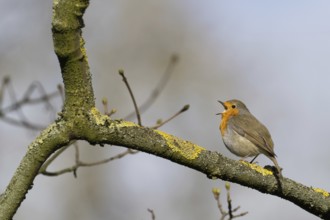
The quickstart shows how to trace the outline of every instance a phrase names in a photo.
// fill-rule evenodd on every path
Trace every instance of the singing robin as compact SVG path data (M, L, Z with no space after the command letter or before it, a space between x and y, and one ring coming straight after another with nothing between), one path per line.
M238 100L233 99L224 102L218 101L224 107L224 111L222 113L218 113L217 115L222 114L222 119L220 125L220 130L223 141L228 150L234 154L244 159L248 157L254 157L252 161L260 154L263 154L269 158L274 164L277 170L279 177L282 178L281 169L276 159L276 155L274 151L274 145L270 134L267 128L252 115L244 103Z

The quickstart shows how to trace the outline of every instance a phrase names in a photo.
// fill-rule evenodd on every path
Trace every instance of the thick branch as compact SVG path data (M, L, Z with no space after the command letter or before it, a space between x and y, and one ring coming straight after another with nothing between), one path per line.
M65 88L65 97L64 108L61 114L61 118L44 130L41 134L28 148L27 152L16 171L5 191L0 198L0 220L11 220L25 197L28 191L32 186L34 179L38 173L41 166L47 159L47 158L59 148L67 144L72 140L80 136L79 131L80 120L86 120L85 114L94 106L94 97L88 63L84 45L84 41L81 35L81 29L83 25L82 15L87 7L89 2L88 0L53 0L53 14L52 27L54 48L59 60Z
M21 203L24 199L29 189L31 189L33 185L33 181L35 177L38 173L40 168L43 163L52 153L65 144L69 143L69 138L68 136L69 132L62 123L53 123L38 136L29 146L26 154L23 158L20 164L5 191L0 198L0 219L3 220L12 219L17 210Z
M272 172L254 164L236 161L224 157L216 152L212 152L190 142L175 137L160 131L138 126L132 122L120 121L112 121L106 116L102 116L93 108L91 112L92 120L96 125L88 125L89 131L86 138L90 143L99 144L109 144L123 146L148 153L165 158L179 164L189 167L205 174L210 178L217 178L235 183L255 189L261 192L274 195L290 201L311 213L325 219L330 219L330 198L328 193L319 189L305 186L285 177L282 183L282 189L279 185Z
M74 114L64 115L68 118L72 117L77 113L78 107L90 108L94 106L94 97L91 76L87 59L86 51L84 47L84 40L82 37L82 33L81 28L84 26L82 16L89 3L89 0L73 0L69 1L63 0L54 0L53 11L53 16L52 27L54 47L55 51L60 63L65 90L65 95L64 112L65 114L69 112Z

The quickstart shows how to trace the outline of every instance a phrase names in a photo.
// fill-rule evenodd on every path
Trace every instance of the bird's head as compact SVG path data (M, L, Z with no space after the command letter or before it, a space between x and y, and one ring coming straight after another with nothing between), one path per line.
M220 101L217 101L224 107L224 111L222 113L218 113L217 115L228 116L228 117L233 116L235 116L242 113L249 112L249 111L243 102L239 101L240 100L232 99L234 100L229 100L224 102Z

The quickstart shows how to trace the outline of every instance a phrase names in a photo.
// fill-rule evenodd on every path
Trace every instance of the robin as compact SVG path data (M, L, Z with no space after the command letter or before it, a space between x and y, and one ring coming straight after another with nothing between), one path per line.
M223 141L228 150L234 154L244 159L248 157L254 157L251 163L254 161L259 154L263 154L269 158L274 164L276 168L280 178L282 179L281 169L276 159L276 155L274 152L274 145L270 134L267 128L260 122L251 114L246 106L243 102L234 99L225 102L217 101L224 107L224 111L222 113L218 113L217 115L222 114L222 119L220 125L220 130Z

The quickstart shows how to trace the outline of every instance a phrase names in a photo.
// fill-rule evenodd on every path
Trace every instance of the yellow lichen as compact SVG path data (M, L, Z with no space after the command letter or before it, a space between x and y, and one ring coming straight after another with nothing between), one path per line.
M260 173L264 176L271 175L273 175L273 172L269 170L265 169L262 167L254 163L250 163L245 161L241 161L241 163Z
M172 152L179 153L184 157L188 159L194 159L198 157L202 150L206 150L205 149L199 146L188 141L185 141L178 138L174 136L170 135L158 130L154 130L163 137L167 144L170 148ZM98 110L98 109L94 107L90 111L90 115L91 113L92 117L97 125L104 125L108 121L110 130L111 129L118 129L128 127L140 126L130 121L125 121L121 120L113 121L114 123L113 124L110 118L110 117L106 115L102 115Z
M85 43L83 38L80 38L80 46L81 52L86 59L87 60L88 59L87 54L85 46L84 48Z
M104 125L107 120L110 120L110 117L106 115L102 115L98 110L97 108L93 107L90 112L94 119L96 124L99 125Z
M109 124L109 128L118 128L127 127L138 126L137 124L133 123L134 122L119 120L115 120L119 123L111 123L111 118L108 116L104 114L101 114L97 108L93 107L90 111L90 113L96 124L97 125L105 125L105 124L108 120Z
M165 140L167 144L170 148L172 152L178 153L182 155L184 157L191 160L196 159L203 150L205 150L205 149L199 146L188 141L185 141L161 131L157 130L154 131L156 132L162 136Z
M129 121L123 121L118 124L117 125L118 128L125 127L139 126L133 122Z
M326 191L320 188L316 188L312 187L312 188L315 192L320 193L325 197L329 197L330 196L329 192Z

